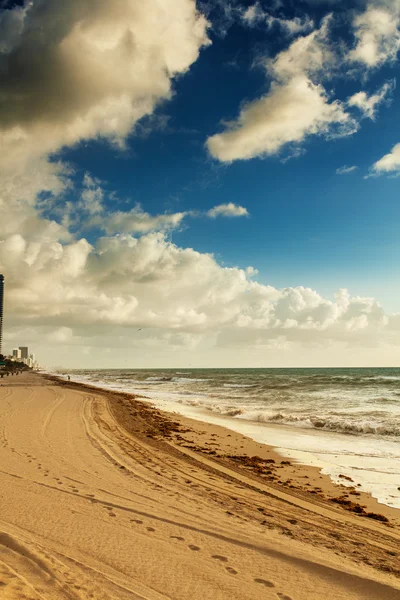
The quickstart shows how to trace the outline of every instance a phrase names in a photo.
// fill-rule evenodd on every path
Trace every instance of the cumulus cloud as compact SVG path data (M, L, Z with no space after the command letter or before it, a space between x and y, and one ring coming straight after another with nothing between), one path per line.
M2 223L9 226L5 231L20 230L26 224L40 232L57 229L61 240L70 236L69 230L74 224L74 214L84 212L87 220L94 219L102 210L103 190L89 175L80 199L65 206L60 224L40 219L40 209L43 205L43 194L58 198L70 185L70 167L53 161L52 155L61 149L86 139L107 138L112 144L123 145L125 138L144 115L151 115L157 105L173 96L173 78L185 73L197 58L202 47L207 44L207 20L197 12L194 0L168 0L162 4L156 0L150 0L144 4L133 0L71 0L61 7L57 0L34 0L21 7L0 11L0 145L2 149L0 160Z
M1 185L0 192L0 271L6 275L7 343L32 342L49 362L76 360L67 347L80 348L79 360L88 360L93 347L96 365L100 354L109 365L112 358L109 348L132 348L133 331L141 327L140 356L149 349L149 364L161 347L177 352L202 346L208 357L212 347L240 344L244 348L279 348L288 344L367 341L372 344L396 329L399 321L385 314L378 302L370 298L353 298L344 290L332 301L305 287L278 289L253 280L257 270L222 267L213 255L174 245L167 234L171 228L178 227L189 213L151 215L138 206L128 211L106 211L103 184L87 174L75 202L65 202L74 192L71 186L71 168L50 158L55 151L83 140L104 137L119 145L143 115L151 114L158 103L171 97L174 77L186 72L207 40L205 19L197 13L193 0L149 0L145 3L134 0L71 0L62 7L54 0L35 0L24 7L0 12L0 140L2 151L0 158ZM298 139L311 132L328 132L333 122L346 129L352 124L339 103L330 102L324 89L310 77L328 64L327 51L320 32L301 38L267 67L275 78L268 107L285 122L281 129L273 129L272 121L260 129L272 152L288 141ZM212 208L208 216L246 216L246 208L230 203ZM86 236L78 228L78 215L102 231L101 237ZM249 135L249 156L256 148ZM287 99L294 91L297 104ZM283 101L284 112L279 112L278 101ZM253 124L258 123L256 107ZM293 126L295 135L286 133Z
M265 59L266 71L271 80L269 92L255 101L244 103L236 119L230 122L223 122L224 130L208 138L206 146L213 157L224 162L277 154L287 146L301 144L309 135L322 135L328 138L353 134L358 130L361 118L375 119L378 107L388 101L396 81L385 82L375 93L359 91L346 100L335 99L333 90L325 84L331 78L346 75L365 75L365 70L375 68L396 59L400 45L400 3L396 0L376 0L367 5L364 11L356 13L350 25L355 41L352 46L344 39L339 44L333 35L333 26L336 22L333 13L325 18L319 28L312 31L314 23L308 18L286 20L267 13L259 2L249 6L242 14L242 20L249 26L264 24L269 27L278 25L290 35L299 36L273 59ZM361 114L354 112L355 107Z
M393 81L384 83L381 87L375 94L368 95L365 91L361 91L351 96L348 101L348 105L356 107L362 112L364 116L373 119L375 118L378 106L385 101L387 102L389 94L394 90L395 82Z
M211 209L206 213L208 217L215 218L219 216L234 217L249 216L248 210L244 207L237 205L233 203L226 203L228 204L223 204L216 206Z
M229 124L224 132L210 137L206 143L212 156L224 162L228 162L239 159L249 159L257 156L277 154L286 144L302 142L309 135L341 136L350 134L357 130L358 124L346 111L344 105L337 100L331 100L328 93L319 81L323 71L328 72L333 66L335 59L328 42L329 19L326 19L320 29L297 39L285 50L278 54L274 60L268 61L266 67L273 80L269 92L260 99L244 105L236 121Z
M135 123L144 115L151 114L158 103L172 96L172 78L185 72L198 57L201 47L208 43L206 20L196 10L194 0L170 0L163 4L155 0L143 3L132 0L69 0L61 9L58 0L34 0L21 9L0 12L0 32L4 32L0 62L0 139L3 163L52 152L85 139L104 137L120 145Z
M249 216L248 210L244 207L231 202L215 206L208 211L190 210L173 213L156 214L152 215L144 210L138 202L132 209L123 211L110 209L115 196L104 191L103 182L95 179L86 173L83 179L81 191L77 194L78 198L75 202L62 202L60 207L55 200L55 206L51 200L44 203L45 208L49 209L52 214L59 216L65 229L72 228L78 232L96 229L101 230L108 235L127 233L141 235L154 231L165 232L178 228L183 225L184 219L190 218L194 219L204 216L211 218L224 217L238 217Z
M337 169L336 170L336 174L342 175L344 174L348 174L355 171L359 167L355 166L349 166L345 165L341 167Z
M98 239L96 243L90 244L83 238L61 245L56 232L36 243L31 232L9 234L0 245L0 268L7 273L7 301L19 323L36 321L41 325L56 327L55 339L67 339L74 328L96 326L136 326L187 333L205 334L226 329L235 330L247 329L250 337L270 339L281 336L294 340L316 338L348 339L349 334L372 334L387 325L387 318L377 301L367 298L351 298L347 292L341 292L334 302L325 299L314 290L302 287L279 290L252 280L252 272L236 268L221 267L212 255L203 254L189 248L183 249L168 241L161 232L147 234L137 238L128 234L119 234Z
M400 25L399 8L397 2L379 2L368 7L366 11L356 16L353 23L356 42L355 46L348 55L348 60L361 64L369 68L377 67L388 61L393 61L397 56L400 46L400 40L399 23Z
M400 142L399 144L394 145L390 153L387 154L377 161L376 161L372 167L372 172L375 174L380 174L387 173L396 172L400 171Z
M227 268L220 265L214 256L174 245L162 231L145 232L138 236L131 233L109 233L90 243L83 237L73 237L64 226L40 217L33 210L24 218L17 212L9 216L7 223L0 222L0 271L6 274L7 342L15 344L31 338L35 346L48 360L60 362L62 356L68 364L75 364L76 355L62 355L63 348L70 346L88 350L88 354L78 359L87 365L90 358L90 348L121 348L113 364L119 364L125 348L137 347L141 357L147 356L148 364L154 364L154 354L166 348L178 353L181 361L188 360L178 349L201 349L208 358L219 347L262 348L284 348L289 344L367 343L374 346L382 340L391 340L398 327L392 316L386 315L377 301L371 298L352 297L344 290L333 300L326 299L314 290L302 287L279 289L256 282L254 269ZM110 364L111 357L105 353L102 364ZM138 327L142 329L140 343L136 340ZM160 364L165 364L165 351L159 358Z

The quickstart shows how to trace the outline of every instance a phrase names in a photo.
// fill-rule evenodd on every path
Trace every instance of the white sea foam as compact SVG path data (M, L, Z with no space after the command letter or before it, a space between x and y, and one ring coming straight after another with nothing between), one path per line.
M223 384L224 389L225 388L250 388L255 387L254 384L226 384L227 383Z
M198 378L180 377L173 377L172 380L173 382L178 383L186 383L201 382L206 381L202 378Z

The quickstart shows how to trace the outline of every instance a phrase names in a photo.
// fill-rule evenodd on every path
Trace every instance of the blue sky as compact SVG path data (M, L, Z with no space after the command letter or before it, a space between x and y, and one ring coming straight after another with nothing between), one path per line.
M400 151L393 150L399 141L400 90L396 86L400 40L400 5L394 0L355 2L233 2L178 0L162 12L156 0L139 9L136 0L109 6L89 0L60 5L51 0L35 0L30 4L3 2L0 9L0 68L4 97L0 105L0 132L7 150L0 172L9 195L2 198L8 215L1 234L0 268L9 283L9 345L17 344L22 336L41 347L46 360L51 352L37 340L44 339L71 364L65 346L80 347L84 364L96 335L101 343L131 327L147 331L148 354L142 366L164 363L169 348L182 363L181 345L201 367L209 350L222 367L233 364L218 339L242 339L243 329L249 328L242 353L263 352L267 360L279 350L279 365L295 364L296 344L310 345L309 364L315 364L315 346L324 342L338 362L345 346L352 362L355 347L374 348L363 360L371 362L378 347L385 345L385 361L396 362L399 356L393 329L399 311L398 239ZM203 270L209 254L215 270L196 297L212 298L208 306L176 298L174 290L190 288L190 273ZM160 295L160 288L151 289L146 282L159 280L173 253L181 257L169 273L176 286L165 294L164 305L148 307L146 298ZM221 318L224 302L222 292L219 308L212 282L235 276L228 284L233 314ZM126 247L147 248L156 243L158 267L146 256L126 258ZM59 276L49 310L36 288L47 289L53 268ZM348 289L350 300L344 313L334 296L342 288ZM143 261L153 269L135 280L135 261ZM88 308L92 298L102 298L105 305L94 314ZM105 314L120 301L122 316ZM242 277L248 277L247 288L234 295ZM189 253L193 262L188 272L181 271ZM101 260L109 271L103 281L99 274ZM65 267L69 284L63 292L62 272ZM128 332L121 346L130 346ZM259 290L257 300L245 301Z
M331 296L338 287L348 287L356 295L375 295L381 290L380 299L388 310L398 310L399 287L397 269L399 254L398 224L400 214L397 179L385 177L365 179L372 164L387 152L399 140L399 89L394 89L387 105L381 107L374 120L364 120L355 135L328 141L315 136L304 140L302 156L286 160L288 153L283 149L282 156L263 157L223 164L209 156L205 144L206 138L219 130L221 121L236 118L240 104L257 99L269 89L264 68L252 65L260 52L279 52L291 42L274 27L270 32L261 26L249 29L238 17L226 24L227 31L221 34L221 12L212 9L208 17L217 21L209 34L212 41L186 75L175 81L173 99L161 104L151 116L138 125L139 135L134 131L128 138L126 150L112 151L108 143L91 142L62 152L62 159L71 162L77 170L77 178L87 171L102 180L106 188L116 192L121 206L126 208L139 202L150 214L195 209L206 210L219 203L230 202L246 206L250 214L249 219L224 221L193 220L170 235L177 244L213 253L227 266L256 266L263 282L280 287L304 285L316 288ZM337 86L343 98L361 88L371 90L397 75L396 63L368 75L362 71L350 81L338 77ZM317 8L303 3L300 11L283 6L279 15L325 15L332 10L332 2L322 3ZM359 168L350 174L338 175L335 170L345 165L354 165ZM234 7L253 5L236 3ZM264 3L266 10L272 3Z

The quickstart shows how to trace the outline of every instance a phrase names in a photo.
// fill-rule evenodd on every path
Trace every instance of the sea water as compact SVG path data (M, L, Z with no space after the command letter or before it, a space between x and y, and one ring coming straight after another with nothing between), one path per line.
M71 379L110 389L143 395L159 408L222 425L246 435L259 442L273 445L282 455L309 465L316 466L336 482L345 483L338 475L344 474L352 478L362 491L369 492L380 502L400 509L400 368L292 369L168 369L80 370L68 371Z

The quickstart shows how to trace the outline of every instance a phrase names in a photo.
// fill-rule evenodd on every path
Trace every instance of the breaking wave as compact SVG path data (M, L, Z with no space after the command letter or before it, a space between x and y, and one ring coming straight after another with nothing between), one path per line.
M255 384L223 384L223 387L226 388L251 388L255 387Z
M115 388L193 407L224 417L267 424L357 435L365 435L396 438L400 438L400 369L209 369L129 369L94 371L76 371L73 376L100 386L104 383L107 388Z
M280 412L271 414L261 412L256 414L249 412L240 411L241 418L262 423L273 423L285 425L295 426L303 428L323 430L333 432L357 435L368 435L391 436L400 437L400 424L380 423L375 423L367 421L331 418L325 416L321 417L317 415L297 415L285 414Z

